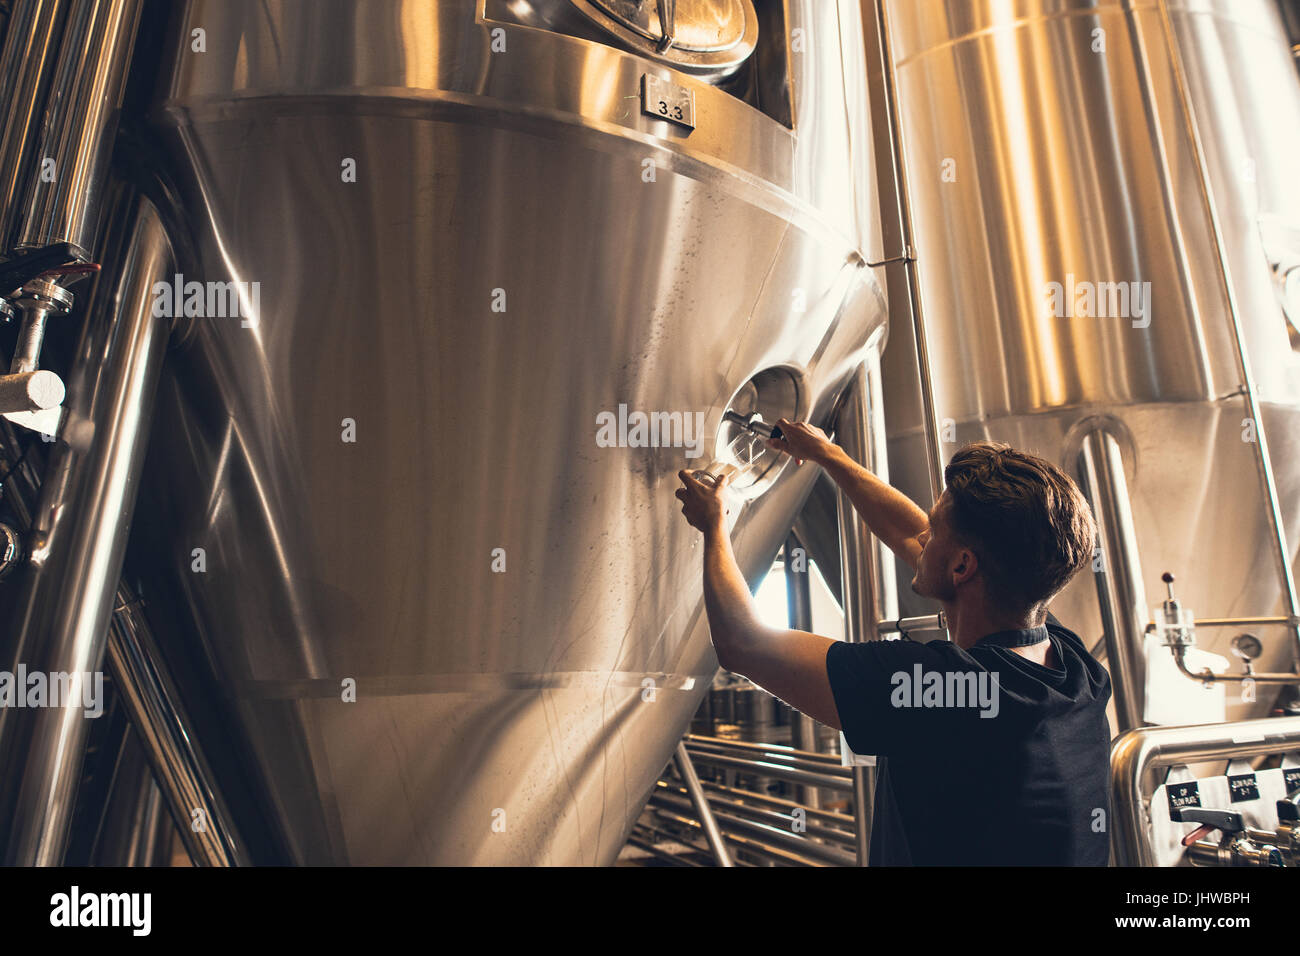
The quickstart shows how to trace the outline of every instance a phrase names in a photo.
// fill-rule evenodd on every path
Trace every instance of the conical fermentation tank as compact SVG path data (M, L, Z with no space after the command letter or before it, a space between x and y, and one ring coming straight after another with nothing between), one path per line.
M1174 574L1178 596L1201 619L1271 618L1274 624L1198 629L1198 646L1241 666L1229 647L1236 634L1251 629L1264 644L1259 669L1286 672L1295 668L1296 629L1276 620L1295 613L1294 592L1281 569L1294 564L1300 533L1300 235L1300 86L1278 7L1269 0L1164 0L1136 3L1048 0L1011 5L885 0L925 336L921 377L928 378L934 407L923 406L912 334L894 334L885 367L892 475L917 499L928 499L927 442L946 460L967 441L990 437L1043 455L1078 476L1081 463L1127 489L1140 566L1134 580L1115 583L1121 555L1104 549L1052 606L1056 615L1119 666L1101 636L1109 628L1136 657L1130 696L1138 723L1143 712L1142 627L1166 594L1162 573ZM1260 686L1254 700L1230 684L1226 695L1228 720L1265 716L1278 700L1278 686ZM1112 589L1112 622L1099 611L1099 586ZM907 612L925 610L903 586Z
M474 0L198 0L176 5L133 62L134 72L162 62L136 145L166 184L178 273L154 300L175 317L126 564L238 824L273 837L254 851L260 861L311 864L606 864L613 861L717 669L701 598L699 535L685 524L673 493L681 467L703 467L736 445L722 413L742 399L747 413L825 418L866 351L884 344L884 293L863 260L875 227L860 9L848 0L678 2L668 23L653 3ZM735 549L752 582L766 572L815 476L758 456L738 482Z

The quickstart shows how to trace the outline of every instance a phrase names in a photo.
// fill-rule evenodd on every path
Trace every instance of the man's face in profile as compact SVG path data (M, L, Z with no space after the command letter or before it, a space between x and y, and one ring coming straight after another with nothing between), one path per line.
M946 490L929 514L929 530L922 533L919 539L922 545L917 568L911 583L912 590L918 595L940 601L950 600L956 595L950 573L959 548L952 535L947 518L949 500Z

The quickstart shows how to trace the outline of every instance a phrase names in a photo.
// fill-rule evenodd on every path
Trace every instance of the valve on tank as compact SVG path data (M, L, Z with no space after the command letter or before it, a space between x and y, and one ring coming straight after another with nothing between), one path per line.
M1277 835L1248 829L1240 812L1201 807L1185 807L1170 809L1170 817L1176 821L1202 824L1181 841L1188 849L1188 857L1195 866L1252 866L1279 867L1287 865L1284 850L1270 841ZM1203 839L1217 830L1223 834L1218 844Z

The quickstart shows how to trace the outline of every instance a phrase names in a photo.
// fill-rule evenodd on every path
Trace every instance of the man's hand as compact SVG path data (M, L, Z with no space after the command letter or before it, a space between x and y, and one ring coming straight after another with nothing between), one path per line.
M805 422L792 422L782 417L778 423L783 437L767 439L767 443L769 447L792 456L799 465L805 460L824 462L828 454L836 447L822 429Z
M683 502L682 512L690 525L705 533L725 528L726 504L724 494L732 476L724 474L713 484L699 478L691 471L683 470L678 473L684 487L676 491L676 497Z

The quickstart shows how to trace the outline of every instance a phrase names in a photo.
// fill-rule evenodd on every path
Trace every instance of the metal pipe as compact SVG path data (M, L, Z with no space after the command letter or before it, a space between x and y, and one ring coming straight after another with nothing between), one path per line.
M160 836L160 820L165 814L160 794L151 774L146 758L128 721L122 720L126 730L99 830L93 845L92 865L137 867L152 866Z
M838 755L801 750L783 745L732 740L689 733L684 739L689 747L701 747L761 754L776 758L791 758L806 762L819 762L838 767L840 763Z
M40 123L55 67L61 32L68 4L66 0L18 0L11 14L0 59L0 109L4 110L0 123L0 255L11 253L18 228L22 198L30 192L32 182L39 174L39 163L33 162ZM0 289L0 296L7 295L13 289Z
M791 813L783 813L778 810L749 805L740 800L715 795L711 798L714 809L732 813L751 820L777 827L791 828L796 819ZM852 848L856 845L853 830L841 830L830 827L825 827L809 819L805 821L805 833L806 838L823 837ZM660 782L660 792L674 793L673 788ZM685 795L683 790L677 795Z
M160 667L161 651L133 593L123 581L117 593L118 604L110 625L107 652L107 665L180 834L189 856L196 866L234 866L250 864L250 856L233 823L233 819L214 782L215 777L200 748L181 696L164 668Z
M851 500L843 489L837 489L838 519L841 546L842 588L846 641L857 643L880 640L876 625L882 616L878 600L873 536L854 508ZM839 444L850 457L859 462L867 461L871 446L869 397L870 393L866 363L859 366L842 397L837 412L835 427ZM869 858L876 768L855 764L850 768L858 842L857 847L858 865L867 866Z
M1186 647L1182 646L1171 647L1177 667L1183 675L1206 684L1221 682L1241 683L1248 680L1259 684L1300 684L1300 673L1275 673L1269 672L1247 673L1238 675L1230 674L1219 674L1206 669L1198 673L1191 672L1186 665L1185 658Z
M771 863L805 866L824 866L822 862L801 856L794 852L779 849L729 831L724 831L723 836L732 847L747 854L759 857ZM649 809L656 817L692 830L699 830L699 821L678 813L668 806L657 806L651 805ZM698 852L705 853L704 849L682 837L677 838L684 844L690 846ZM756 866L757 864L737 860L737 865Z
M105 175L110 161L120 107L143 0L70 0L51 97L36 154L45 162L54 162L53 175L35 176L23 204L24 218L19 225L16 249L43 247L58 242L70 242L90 260L98 223Z
M1155 857L1146 834L1147 786L1154 782L1155 771L1174 765L1222 759L1251 757L1290 751L1300 744L1300 717L1287 717L1217 724L1133 729L1119 736L1112 745L1111 755L1112 825L1112 855L1117 866L1155 866Z
M70 311L74 301L73 295L57 283L38 277L24 285L11 300L22 316L22 324L10 366L11 375L37 371L48 321L51 316L64 314Z
M891 620L881 620L877 622L877 633L881 634L890 633L899 633L905 636L912 632L935 631L947 631L946 618L942 611L936 614L916 616Z
M147 200L122 193L115 206L107 249L115 250L111 268L97 280L73 363L68 392L68 421L62 441L54 445L31 530L26 577L11 630L10 664L48 673L90 674L99 672L148 435L153 402L168 330L164 320L152 317L152 286L171 271L171 250L156 212ZM16 783L3 861L12 865L59 865L64 854L88 728L82 709L64 708L0 709L0 776Z
M1144 663L1142 655L1145 627L1150 614L1143 584L1141 561L1120 446L1114 435L1101 425L1084 436L1076 463L1081 489L1092 506L1104 562L1101 570L1093 574L1102 622L1120 733L1143 725Z
M131 842L128 845L125 865L131 867L148 867L153 865L158 854L163 834L162 824L166 817L161 792L153 780L149 779L147 783L147 793L139 805Z
M1275 847L1268 849L1236 843L1225 845L1215 844L1208 841L1197 841L1187 848L1187 857L1195 866L1208 867L1261 867L1282 866L1279 849Z
M775 751L769 748L736 750L712 745L703 745L688 741L687 748L693 754L726 755L745 762L753 766L774 764L816 773L842 771L844 768L837 755L809 755L806 760L802 752L794 753L786 751Z
M710 847L720 867L731 868L733 864L719 830L717 822L707 800L685 745L679 740L675 754L675 758L678 771L690 796L690 801L698 815Z
M806 560L802 571L793 570L793 553L804 550L797 536L792 530L787 536L784 547L788 619L789 627L793 630L812 632L813 627L811 601L810 572ZM791 714L791 745L798 750L816 750L817 726L812 717L794 709ZM797 785L795 789L796 796L801 803L812 806L820 806L820 799L815 789Z
M1195 628L1214 627L1254 627L1280 625L1293 626L1300 622L1300 618L1294 618L1273 616L1265 617L1209 618L1195 618L1194 623Z
M701 784L708 791L736 801L748 801L769 806L787 809L804 808L809 819L815 819L841 830L850 831L853 825L853 818L849 815L833 811L811 808L796 802L777 797L706 780L702 780Z
M754 769L756 773L764 771L768 766L773 765L815 773L839 772L845 770L839 759L832 755L830 760L804 760L789 754L777 753L756 754L747 752L730 751L717 747L688 744L688 750L692 755L703 756L726 756Z
M873 114L883 115L884 123L872 123L877 165L883 176L879 196L882 222L888 231L897 231L901 248L897 254L885 256L879 263L866 263L870 266L898 263L903 265L910 322L915 339L919 385L922 400L928 476L933 503L938 501L944 486L941 432L936 405L922 295L915 257L909 195L904 157L905 147L896 94L897 82L890 45L888 17L884 0L875 0L868 16L865 2L863 21L869 79L875 98Z
M1187 135L1196 163L1196 185L1213 235L1215 251L1224 293L1236 359L1249 418L1255 423L1256 469L1264 496L1271 532L1270 541L1282 584L1284 601L1296 650L1300 652L1300 604L1291 567L1291 556L1277 492L1269 449L1250 360L1245 341L1222 228L1211 190L1208 163L1188 90L1188 85L1166 0L1159 0L1158 7L1174 77L1174 86Z
M751 821L725 813L716 813L717 825L727 832L742 834L760 838L766 843L780 848L793 850L810 858L842 866L853 866L855 862L854 855L823 844L817 843L795 834L782 832L768 825ZM680 808L688 808L692 805L688 799L657 791L651 795L651 803Z
M696 762L706 765L745 771L755 775L764 776L796 783L804 783L839 791L853 791L852 779L847 768L833 768L841 773L834 775L832 769L824 773L816 773L785 766L729 757L724 755L692 751L691 755Z
M642 839L635 834L630 834L627 842L675 866L696 867L701 865L663 850L646 840Z

